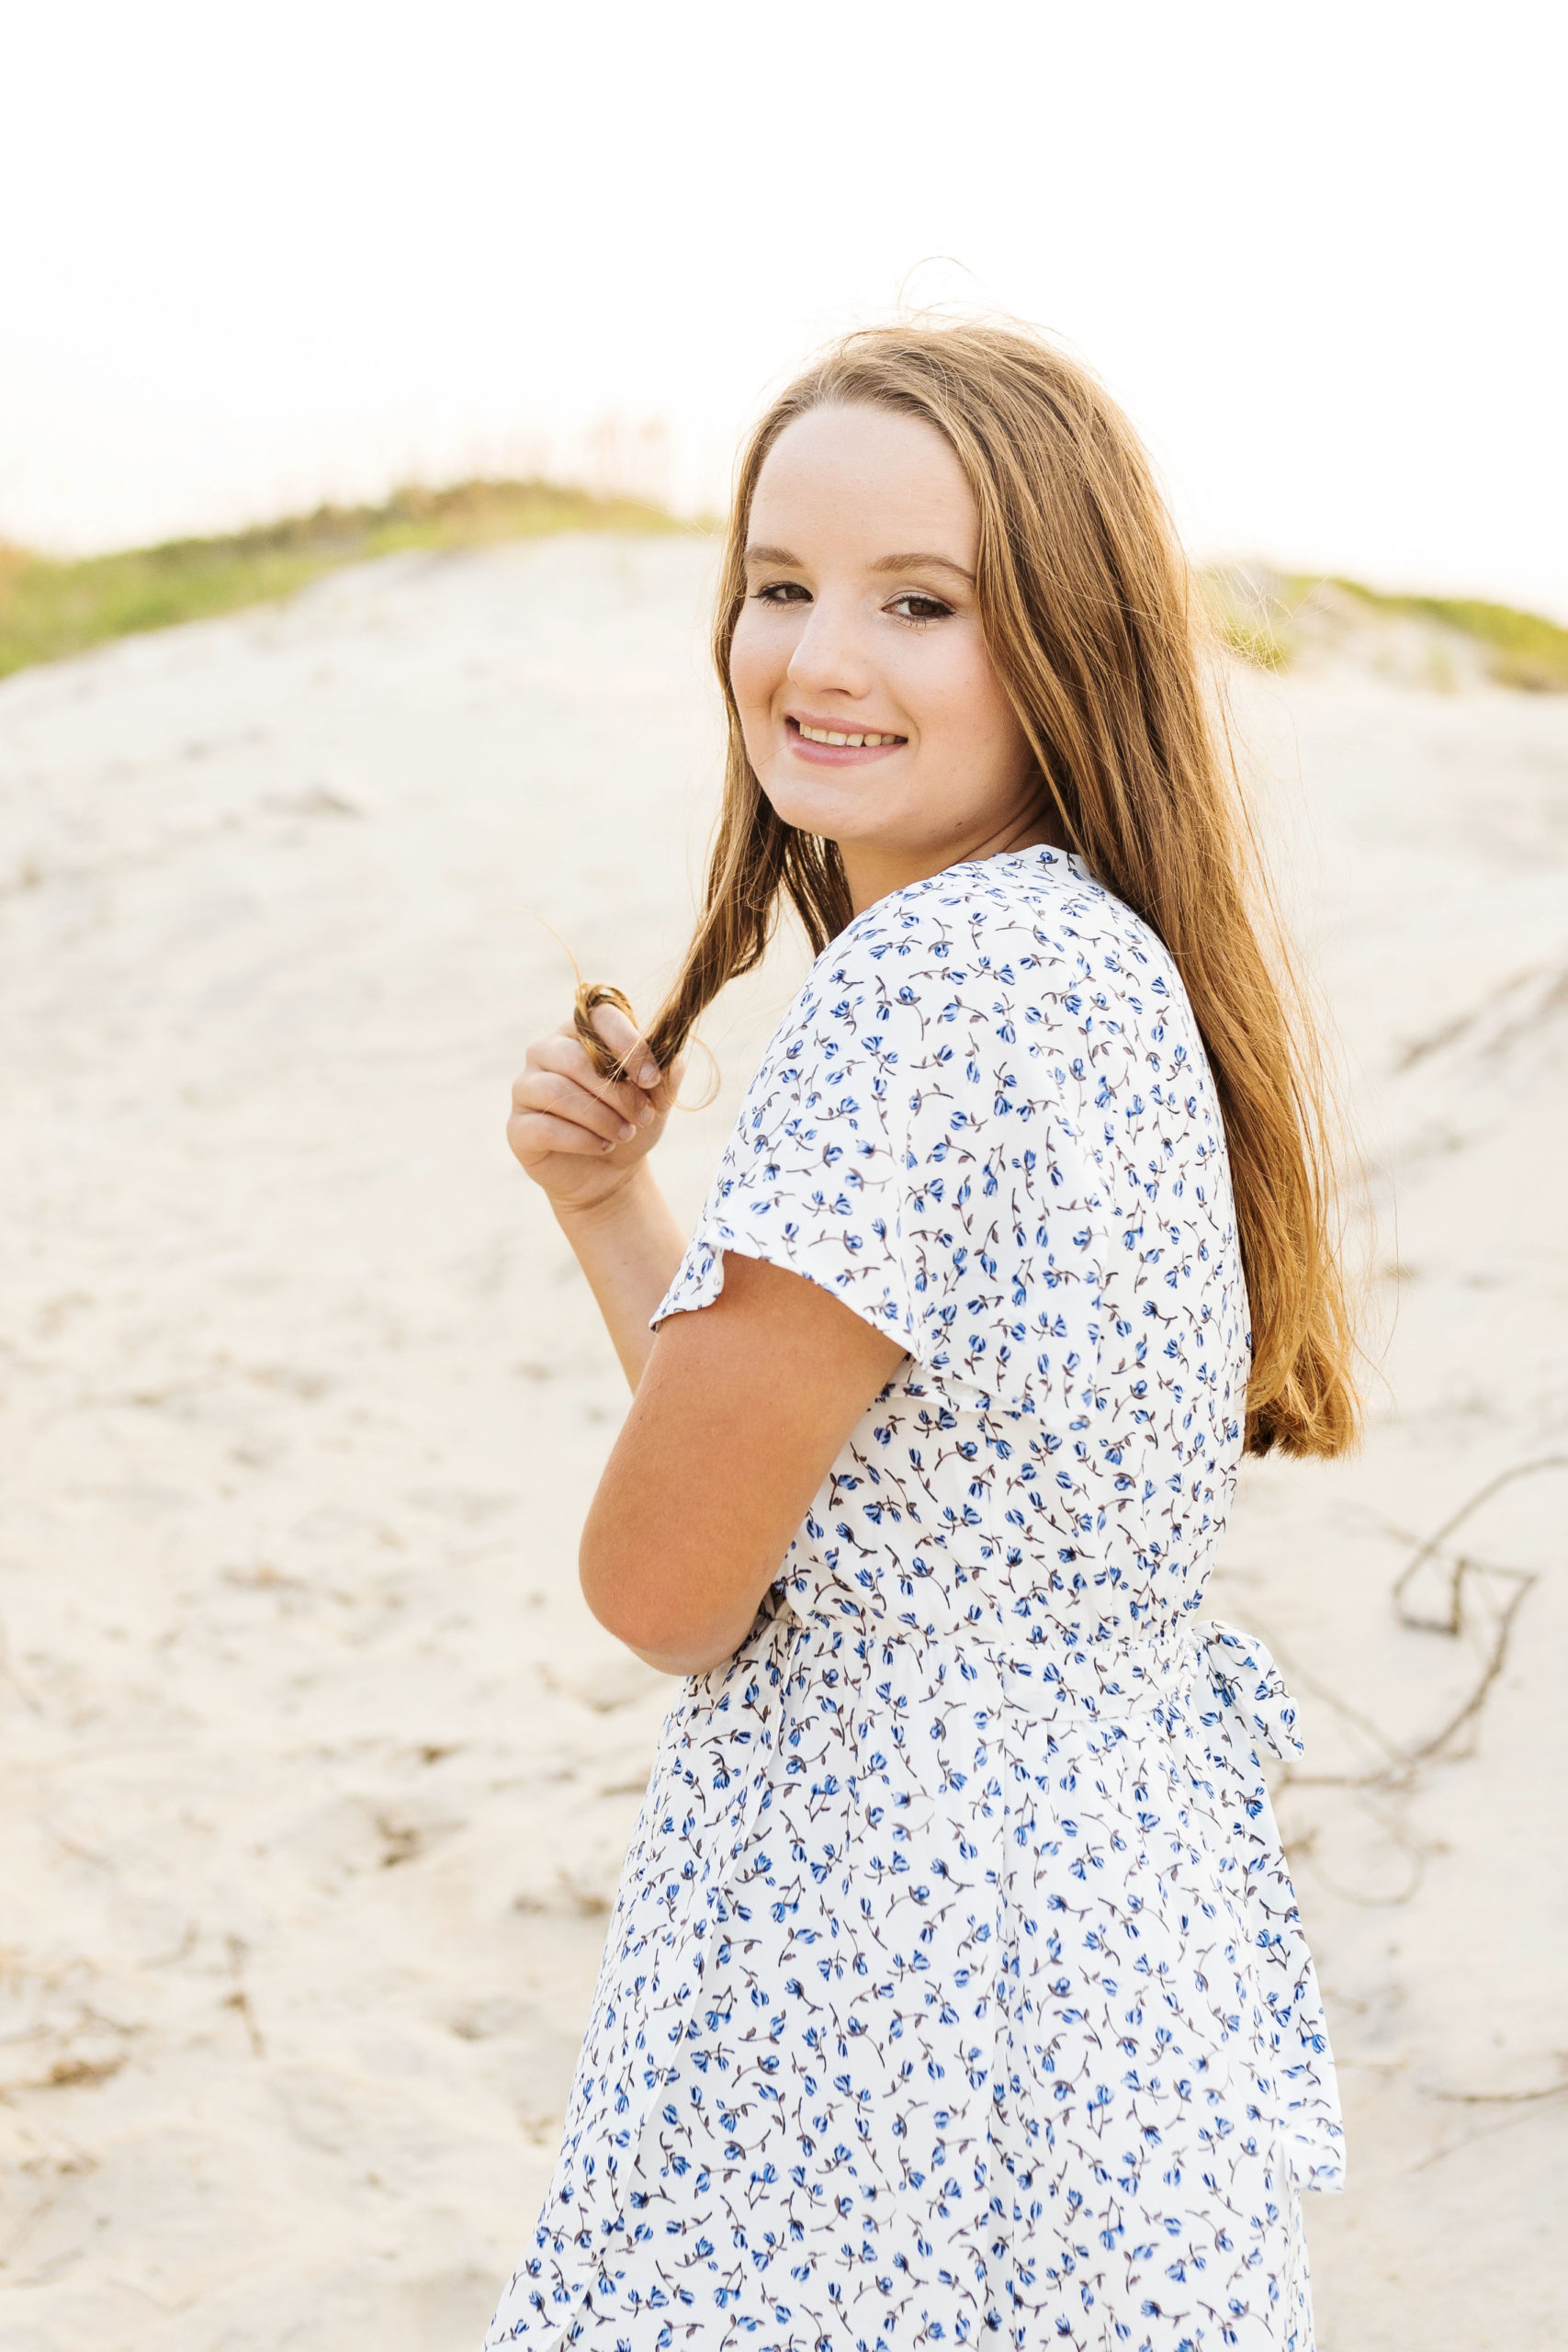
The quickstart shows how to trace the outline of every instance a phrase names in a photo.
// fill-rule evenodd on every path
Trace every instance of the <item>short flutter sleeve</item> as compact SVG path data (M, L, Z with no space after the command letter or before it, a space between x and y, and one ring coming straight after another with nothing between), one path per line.
M1086 1065L1071 1049L1073 981L1050 927L1026 920L995 890L976 889L972 867L888 898L857 919L818 960L774 1035L746 1098L683 1262L654 1319L709 1304L721 1291L725 1251L764 1260L815 1281L906 1348L935 1383L1018 1405L1070 1340L1081 1359L1078 1327L1094 1284L1084 1218L1079 1111Z
M868 941L847 934L820 958L777 1029L742 1104L682 1264L652 1321L710 1304L721 1290L726 1251L779 1265L816 1283L908 1348L916 1321L903 1245L903 1215L910 1148L908 1021L899 1021Z

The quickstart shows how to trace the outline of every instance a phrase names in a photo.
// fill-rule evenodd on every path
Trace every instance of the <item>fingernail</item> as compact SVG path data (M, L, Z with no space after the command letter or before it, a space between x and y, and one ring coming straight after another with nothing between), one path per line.
M637 1131L636 1127L631 1122L622 1121L619 1125L619 1135L622 1139L629 1139L634 1136Z
M612 1138L606 1138L602 1141L602 1153L610 1153L615 1147L615 1140Z
M638 1074L638 1082L647 1089L657 1084L660 1074L657 1065L650 1060L644 1063Z
M655 1114L653 1107L650 1103L645 1103L640 1109L637 1115L637 1122L638 1125L646 1125L651 1121Z

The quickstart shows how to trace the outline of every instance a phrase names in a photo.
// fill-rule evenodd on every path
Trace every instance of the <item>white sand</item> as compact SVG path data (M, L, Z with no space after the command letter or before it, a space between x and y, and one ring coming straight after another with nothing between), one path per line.
M563 540L342 574L287 608L128 643L0 687L0 875L6 1048L5 1496L0 1555L0 2334L9 2352L468 2352L535 2219L625 1840L668 1689L592 1625L574 1589L575 1528L623 1405L617 1373L569 1255L503 1149L505 1091L527 1037L563 1012L570 975L535 912L646 1003L682 937L716 763L701 617L711 551L694 541ZM1311 2209L1324 2352L1535 2352L1568 2330L1559 2270L1568 2167L1562 1523L1568 1499L1562 1172L1568 1154L1568 702L1397 685L1339 660L1332 669L1237 688L1333 1000L1356 1059L1383 1216L1378 1298L1397 1314L1370 1446L1350 1464L1249 1471L1214 1601L1272 1640L1302 1699L1313 1751L1280 1803L1324 1973L1349 2108L1352 2188ZM693 1209L748 1068L799 966L787 952L708 1024L727 1084L663 1153L677 1206ZM1501 1473L1556 1459L1481 1505L1407 1597L1440 1615L1456 1548L1469 1559L1457 1637L1401 1625L1392 1590L1417 1543ZM1404 1767L1477 1690L1504 1608L1518 1595L1508 1649L1477 1712L1437 1757Z

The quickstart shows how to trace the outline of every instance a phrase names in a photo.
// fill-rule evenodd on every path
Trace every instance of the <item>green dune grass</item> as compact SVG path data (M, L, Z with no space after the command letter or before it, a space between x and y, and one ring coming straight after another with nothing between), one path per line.
M0 543L0 677L126 636L278 600L336 568L400 550L455 548L571 529L669 532L690 527L656 506L547 482L475 480L437 491L406 488L379 506L332 507L222 537L195 537L75 560L54 560ZM1410 617L1479 641L1492 676L1503 684L1537 692L1568 692L1568 629L1533 613L1483 601L1383 594L1348 578L1278 575L1265 588L1226 566L1204 575L1219 633L1233 650L1258 667L1288 667L1297 635L1292 620L1318 587L1331 588L1377 616Z
M1568 628L1530 612L1487 601L1380 594L1352 581L1336 578L1330 583L1378 611L1423 619L1479 640L1489 650L1491 673L1498 683L1534 692L1568 692Z
M570 529L667 532L687 527L656 506L539 481L473 481L438 491L402 490L379 507L332 508L224 536L190 538L75 560L56 560L0 543L0 676L90 649L109 639L278 600L336 568L400 550L454 548Z
M1280 670L1288 667L1307 618L1304 613L1315 590L1326 588L1362 609L1368 618L1407 618L1472 639L1483 648L1485 667L1495 683L1538 694L1568 692L1568 628L1532 612L1486 601L1382 593L1345 576L1275 575L1265 584L1242 571L1221 565L1204 575L1204 585L1218 632L1229 649L1259 668Z

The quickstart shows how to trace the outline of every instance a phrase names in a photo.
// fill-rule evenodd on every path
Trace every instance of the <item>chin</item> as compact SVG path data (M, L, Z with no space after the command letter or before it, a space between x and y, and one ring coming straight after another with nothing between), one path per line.
M897 814L885 806L871 777L824 780L796 775L779 776L776 772L759 775L764 796L781 821L800 831L840 842L878 841L897 825Z
M845 805L843 795L797 788L775 789L768 779L762 778L763 795L781 821L799 831L835 841L858 830Z

